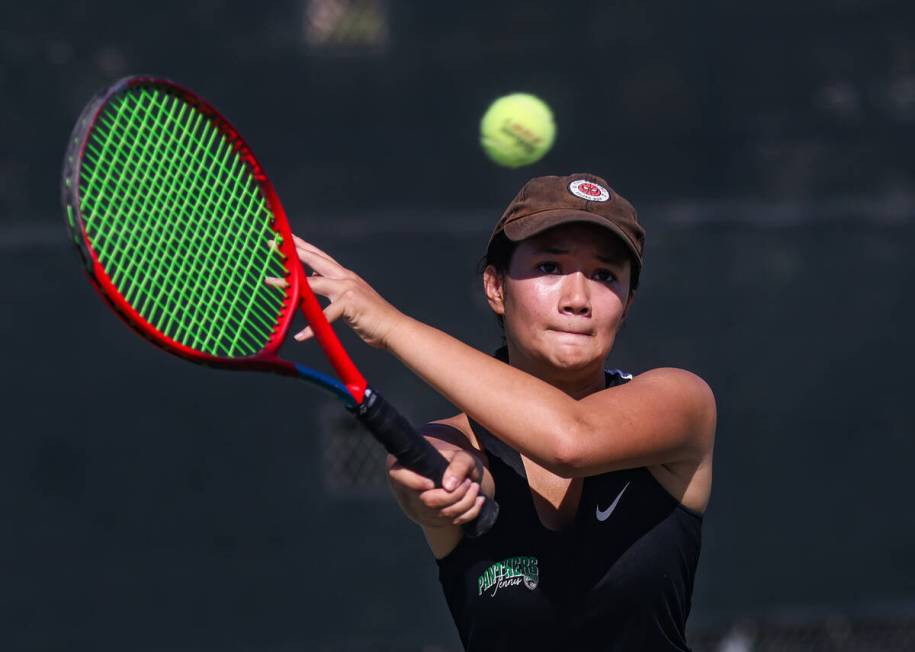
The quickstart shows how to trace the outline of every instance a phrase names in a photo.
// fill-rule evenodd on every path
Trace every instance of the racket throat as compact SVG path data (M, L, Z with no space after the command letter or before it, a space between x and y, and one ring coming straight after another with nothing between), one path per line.
M333 393L344 402L348 409L352 409L363 402L362 398L365 393L364 389L360 392L358 387L353 387L346 385L330 375L321 372L300 363L293 363L292 365L296 374L299 378ZM360 395L360 400L355 399L356 395Z

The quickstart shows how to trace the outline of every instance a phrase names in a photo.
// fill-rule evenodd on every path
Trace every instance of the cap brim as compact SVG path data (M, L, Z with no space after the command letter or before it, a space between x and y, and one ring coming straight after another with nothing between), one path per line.
M556 226L563 224L578 222L592 223L605 228L617 235L629 249L640 267L642 263L641 256L636 246L622 229L605 217L585 211L562 209L553 209L536 213L505 224L503 231L508 239L515 242L524 240Z

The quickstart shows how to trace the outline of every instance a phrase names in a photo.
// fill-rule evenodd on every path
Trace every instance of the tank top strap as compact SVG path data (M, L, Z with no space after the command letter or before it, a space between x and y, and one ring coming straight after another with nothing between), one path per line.
M605 379L605 387L608 388L628 383L633 379L633 374L625 372L619 369L604 369Z

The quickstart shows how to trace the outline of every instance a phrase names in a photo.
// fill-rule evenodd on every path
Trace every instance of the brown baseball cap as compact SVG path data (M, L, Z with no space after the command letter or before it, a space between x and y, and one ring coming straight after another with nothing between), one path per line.
M632 254L637 275L641 268L645 236L644 228L639 224L634 206L611 188L603 178L587 173L576 173L566 176L545 176L533 178L526 183L508 206L493 231L488 244L502 231L509 240L518 242L558 225L573 222L585 222L597 224L608 229L621 238Z

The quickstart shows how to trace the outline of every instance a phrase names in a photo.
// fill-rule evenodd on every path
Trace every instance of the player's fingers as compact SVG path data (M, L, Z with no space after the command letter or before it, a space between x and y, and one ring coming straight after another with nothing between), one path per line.
M274 238L267 241L268 247L272 252L280 252L279 247L277 242ZM299 259L305 262L302 258L298 251L298 247L296 249ZM317 272L313 270L309 272L306 270L309 275L313 274L317 274ZM285 287L285 285L277 285L277 287ZM275 283L271 283L268 280L268 283L273 284ZM276 278L274 277L267 277L270 278Z
M396 463L389 468L388 474L391 481L396 484L410 490L417 491L427 491L434 488L434 482L430 479Z
M467 491L459 501L439 511L441 516L449 519L453 519L461 515L467 511L473 506L476 499L479 494L480 487L479 483L472 482Z
M317 276L311 276L307 278L309 286L315 294L323 296L333 300L346 289L347 281L341 278L335 277L328 277L322 274Z
M328 323L333 323L344 311L344 307L336 303L331 303L323 311ZM293 336L295 340L302 342L314 336L314 333L312 327L308 326Z
M297 236L293 236L297 253L300 259L314 269L320 274L336 277L342 277L354 274L342 265L334 258L327 253L310 243L305 241Z
M305 328L297 333L293 336L295 340L299 342L303 342L310 339L314 336L314 332L310 326L306 326Z
M459 526L472 521L478 517L482 508L482 506L485 501L485 496L477 496L473 505L473 507L463 514L452 521L453 524Z
M284 278L278 277L271 277L267 276L269 277L265 277L265 283L274 287L282 289L287 288L288 284Z
M334 258L314 245L306 241L300 237L293 234L293 238L297 249L303 249L314 253L323 257L333 263L340 264Z
M359 278L357 274L344 266L331 256L314 246L300 239L296 244L297 254L300 260L314 269L319 275L342 279L345 278L355 279Z
M296 249L300 261L306 265L319 275L331 278L342 278L347 271L339 264L312 251L300 248Z
M443 476L442 485L445 489L449 490L453 489L466 478L475 474L476 466L476 459L469 454L463 451L458 451L451 460ZM480 478L473 477L476 480Z
M451 505L460 500L469 488L472 483L468 478L465 482L458 486L455 490L450 492L444 489L439 488L426 491L420 495L420 500L423 504L432 509L440 509Z

